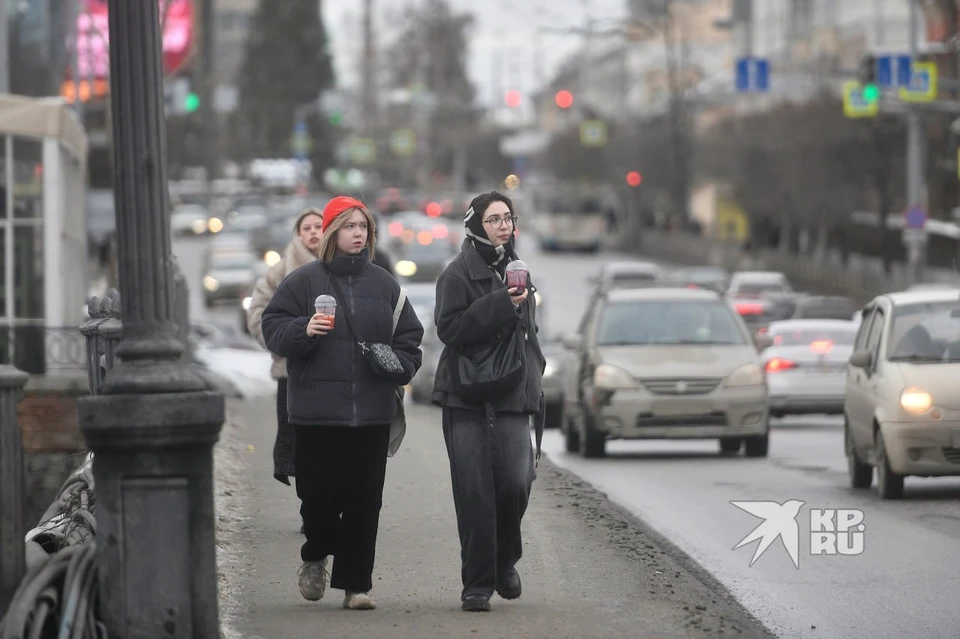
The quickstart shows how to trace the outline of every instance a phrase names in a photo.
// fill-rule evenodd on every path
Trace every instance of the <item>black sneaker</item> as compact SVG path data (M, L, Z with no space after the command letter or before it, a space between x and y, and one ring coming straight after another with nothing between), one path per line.
M520 576L515 568L510 568L503 571L498 577L496 585L496 592L504 599L510 600L520 598L522 590Z
M483 612L490 611L491 607L490 608L489 598L483 595L473 595L465 598L462 603L462 611L479 612Z

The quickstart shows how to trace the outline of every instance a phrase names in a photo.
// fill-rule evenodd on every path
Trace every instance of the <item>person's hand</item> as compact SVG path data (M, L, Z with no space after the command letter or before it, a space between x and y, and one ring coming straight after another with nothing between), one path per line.
M526 300L529 293L529 289L525 288L522 294L517 294L517 287L507 289L511 300L515 307L519 307L522 302Z
M330 320L325 315L315 314L308 323L306 329L306 334L311 337L316 336L321 336L326 335L332 328Z

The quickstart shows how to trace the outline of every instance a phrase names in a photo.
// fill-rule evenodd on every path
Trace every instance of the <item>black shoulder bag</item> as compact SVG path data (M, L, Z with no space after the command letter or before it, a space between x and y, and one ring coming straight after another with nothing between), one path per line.
M347 300L335 277L330 277L329 281L339 300L337 308L338 312L342 311L345 320L349 329L361 350L363 357L376 374L387 379L391 379L404 372L402 365L391 345L379 342L366 343L355 330L348 307Z
M509 391L521 381L524 364L525 349L523 320L518 317L517 321L506 326L498 332L494 341L463 349L449 348L449 363L452 381L456 394L468 402L483 403Z

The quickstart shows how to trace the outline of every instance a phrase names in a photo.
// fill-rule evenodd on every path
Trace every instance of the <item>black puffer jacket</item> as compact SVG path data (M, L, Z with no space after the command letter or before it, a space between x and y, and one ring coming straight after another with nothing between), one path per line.
M382 425L390 423L396 415L396 387L411 380L421 365L422 357L420 346L424 330L409 300L403 307L395 333L392 333L393 311L399 299L400 286L392 276L369 261L368 251L356 256L337 256L329 265L317 260L290 273L280 284L263 314L261 325L266 346L272 352L287 358L289 422L301 425L346 426ZM363 357L359 347L350 332L342 311L343 305L348 305L361 341L390 343L404 367L404 374L397 379L388 380L376 375ZM324 336L307 337L306 325L315 312L314 299L321 294L336 295L330 284L330 277L336 277L347 300L337 299L339 306L333 331Z
M439 405L483 411L484 405L468 402L456 394L448 364L450 347L460 348L496 341L496 335L507 327L516 326L526 334L525 364L522 381L512 390L490 403L495 412L513 412L534 414L539 411L542 392L542 376L546 363L537 337L535 290L531 279L528 283L529 295L519 308L514 307L501 276L486 264L470 240L464 240L460 253L443 271L437 281L435 316L438 337L445 345L438 363L434 386L433 402ZM517 326L518 313L521 319Z

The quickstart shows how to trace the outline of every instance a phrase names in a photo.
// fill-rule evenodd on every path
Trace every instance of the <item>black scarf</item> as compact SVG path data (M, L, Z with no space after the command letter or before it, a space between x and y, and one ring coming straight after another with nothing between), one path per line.
M505 271L506 265L517 258L515 251L515 229L512 230L510 239L502 245L494 247L488 238L483 225L482 215L476 213L472 207L467 210L464 218L465 234L488 266L493 267L503 278Z

